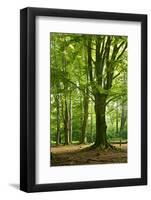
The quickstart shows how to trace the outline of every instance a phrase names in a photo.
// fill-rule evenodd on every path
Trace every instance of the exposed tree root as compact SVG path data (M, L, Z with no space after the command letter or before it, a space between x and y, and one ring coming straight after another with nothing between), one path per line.
M88 146L89 150L97 149L102 151L113 150L118 150L118 148L107 142L105 145L100 145L99 143L99 145L95 143L91 146L89 148Z

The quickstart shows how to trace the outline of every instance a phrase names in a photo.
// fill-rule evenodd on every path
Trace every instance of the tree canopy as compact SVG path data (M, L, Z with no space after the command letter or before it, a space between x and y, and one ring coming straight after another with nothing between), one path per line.
M101 35L76 34L62 33L50 33L50 70L51 74L50 81L50 96L51 112L50 110L51 143L56 145L63 144L92 143L93 147L108 148L113 140L123 140L127 139L127 67L128 63L127 42L127 36Z

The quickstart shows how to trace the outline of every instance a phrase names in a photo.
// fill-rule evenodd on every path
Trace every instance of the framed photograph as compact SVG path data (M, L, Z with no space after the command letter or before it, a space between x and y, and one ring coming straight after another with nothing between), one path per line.
M20 189L27 192L33 192L63 190L128 186L147 184L147 16L142 14L135 14L100 12L76 10L70 10L39 8L26 8L21 10L20 15Z

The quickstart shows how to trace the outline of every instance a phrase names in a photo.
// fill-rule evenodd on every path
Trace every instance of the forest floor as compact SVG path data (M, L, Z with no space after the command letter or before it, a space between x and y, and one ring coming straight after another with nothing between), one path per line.
M91 145L85 145L81 144L83 145L70 145L66 146L62 145L53 147L51 147L51 166L58 166L75 165L94 164L99 164L118 163L126 163L127 161L127 144L123 144L122 143L121 148L119 144L115 144L113 145L117 148L113 149L103 150L95 149L91 149L87 148Z

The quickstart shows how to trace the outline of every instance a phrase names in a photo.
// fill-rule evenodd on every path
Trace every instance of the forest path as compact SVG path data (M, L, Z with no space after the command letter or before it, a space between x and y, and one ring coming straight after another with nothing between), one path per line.
M121 149L115 150L116 149L111 149L102 151L97 149L92 149L90 150L86 148L90 146L91 145L85 145L81 144L83 145L70 145L54 147L51 147L51 152L53 156L51 158L51 166L56 166L75 165L94 164L98 164L117 163L126 163L127 161L127 144L122 144ZM119 144L114 144L114 147L115 145L118 149L120 147Z

